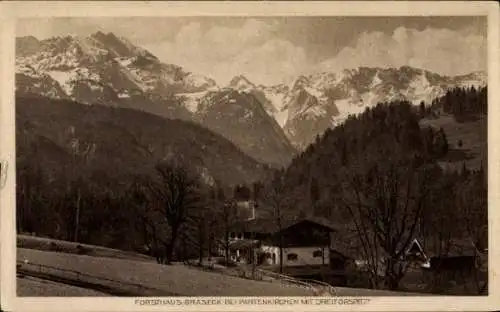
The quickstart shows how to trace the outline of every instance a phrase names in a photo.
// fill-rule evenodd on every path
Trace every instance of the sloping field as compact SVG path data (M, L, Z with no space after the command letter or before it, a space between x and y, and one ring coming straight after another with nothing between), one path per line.
M19 234L17 237L17 247L20 248L34 249L38 250L59 252L77 254L82 252L86 255L97 257L107 257L121 259L141 260L146 261L152 261L152 258L141 254L114 249L94 245L80 244L72 242L54 239Z
M21 278L17 278L17 293L23 296L34 297L41 296L48 297L69 296L73 297L86 296L109 296L108 294L92 290L46 280L27 276Z
M90 275L130 284L139 284L162 291L168 296L173 293L185 296L309 296L313 294L311 290L295 286L285 285L279 282L254 281L216 273L200 271L183 265L177 265L165 266L150 262L119 259L43 251L37 250L18 248L17 255L20 261L27 260L31 263L51 266L66 270L73 270ZM26 296L22 292L18 296Z

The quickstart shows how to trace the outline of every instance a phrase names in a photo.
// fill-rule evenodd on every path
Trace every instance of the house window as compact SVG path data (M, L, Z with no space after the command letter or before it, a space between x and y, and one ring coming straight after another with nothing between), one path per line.
M238 239L242 239L242 234L240 233L238 233L237 236Z
M291 253L287 254L287 260L290 261L294 261L298 260L298 255L294 253Z
M230 238L233 238L231 239L235 238L235 233L233 232L230 233Z
M313 253L313 257L316 258L321 257L323 256L323 252L320 250L315 250Z

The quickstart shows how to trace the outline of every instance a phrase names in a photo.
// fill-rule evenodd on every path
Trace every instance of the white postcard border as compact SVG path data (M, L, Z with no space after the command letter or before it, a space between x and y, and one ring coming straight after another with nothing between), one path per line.
M497 121L500 116L500 99L497 88L499 84L499 6L493 2L427 2L411 1L383 2L373 1L359 2L355 1L335 2L268 2L264 1L252 2L247 1L213 2L78 2L74 1L42 2L0 2L2 47L0 51L2 72L0 118L1 137L0 152L1 160L8 161L7 178L0 197L1 241L1 265L0 269L2 308L7 311L60 311L75 310L98 311L141 311L145 310L198 311L246 311L251 310L276 311L312 310L316 311L347 310L368 311L379 310L388 311L481 310L489 310L500 307L499 280L497 276L499 269L500 249L497 241L499 222L500 183L499 166L500 140ZM142 305L135 302L136 298L49 298L16 298L15 269L16 250L15 235L15 152L14 67L15 19L28 17L143 16L291 16L299 16L424 16L465 16L488 15L488 109L488 160L489 188L488 192L489 216L489 296L479 297L431 296L411 297L369 297L370 303L362 305L325 304L309 305L177 305ZM185 300L184 296L174 299Z

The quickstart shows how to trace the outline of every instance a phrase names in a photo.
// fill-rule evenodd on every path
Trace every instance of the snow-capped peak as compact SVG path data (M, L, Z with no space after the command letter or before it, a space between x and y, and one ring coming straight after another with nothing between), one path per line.
M17 73L21 73L30 77L48 75L54 79L70 97L74 92L75 82L82 80L92 80L107 85L117 92L127 90L126 94L135 94L134 90L161 95L165 93L172 93L198 92L215 89L216 84L213 79L193 73L187 72L182 68L175 65L162 63L158 58L143 48L134 45L129 41L110 32L106 33L99 31L87 36L74 35L61 37L53 37L39 41L33 37L25 37L17 38L16 51L17 55L16 60Z
M228 87L229 88L239 91L249 92L257 87L249 80L243 75L239 75L237 76L236 76L229 82Z

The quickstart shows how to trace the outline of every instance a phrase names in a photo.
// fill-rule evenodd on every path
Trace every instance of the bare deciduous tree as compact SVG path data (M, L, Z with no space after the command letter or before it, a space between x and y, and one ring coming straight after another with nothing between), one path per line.
M230 236L231 226L235 219L236 215L236 207L234 201L227 199L223 187L222 189L217 182L211 191L212 218L209 221L210 232L209 237L209 249L211 249L213 245L217 245L218 248L222 248L224 252L225 262L228 265L230 258Z
M465 232L470 244L474 246L477 269L474 275L475 282L478 293L484 293L487 287L487 280L482 282L478 275L487 270L487 262L481 260L486 260L487 256L484 254L487 249L488 223L487 188L486 178L482 170L468 176L467 180L457 187L457 192L456 203L461 220L465 227ZM487 274L483 274L486 279Z
M283 223L283 216L282 214L285 203L285 192L286 186L284 177L282 172L276 172L269 184L266 188L264 196L264 201L269 205L271 216L275 220L278 232L278 236L279 258L280 273L283 273L283 264L284 256L283 258L284 251L282 231Z
M142 235L144 246L142 249L148 254L156 259L157 263L161 264L165 264L165 249L163 248L166 244L164 240L161 239L162 233L166 232L161 230L164 225L159 219L159 212L151 207L152 203L148 198L146 187L150 181L146 179L142 181L140 180L134 181L130 187L128 194L128 202L133 207L135 215L135 224L136 228Z
M368 269L373 287L381 287L380 282L384 283L386 287L393 290L397 289L408 267L403 256L415 236L422 213L428 191L427 189L428 175L425 170L420 170L410 167L397 167L391 164L388 168L382 168L376 164L367 172L359 174L346 172L346 182L343 186L343 193L341 200L349 212L356 229L357 239L359 240L364 258L367 262Z
M208 230L208 258L210 262L214 248L217 248L217 240L216 238L218 234L219 221L219 213L220 203L224 201L224 195L222 189L218 189L217 187L213 187L208 191L210 192L209 197L211 213L207 217L208 227L207 232Z
M230 260L230 231L233 220L234 222L235 210L235 203L231 200L225 200L222 204L222 223L224 234L223 244L225 253L225 262L227 266Z
M157 181L151 180L147 184L149 193L157 204L158 211L168 224L170 229L170 236L165 248L166 263L170 263L172 259L174 247L181 227L188 219L190 210L197 208L199 204L199 196L198 183L197 179L188 172L186 168L179 164L174 162L164 162L158 164L155 168L159 177Z

